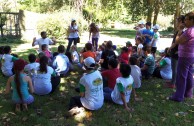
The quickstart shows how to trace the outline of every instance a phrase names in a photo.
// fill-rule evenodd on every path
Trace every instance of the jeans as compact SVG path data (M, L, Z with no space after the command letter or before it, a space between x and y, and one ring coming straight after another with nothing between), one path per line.
M179 57L178 61L177 72L178 73L176 79L176 92L173 94L172 99L176 100L177 101L183 101L185 97L192 97L193 95L193 76L192 74L193 70L194 58L191 58Z
M76 45L77 45L78 38L68 38L68 42L69 40L66 52L69 52L70 48L72 44L73 41L75 46Z
M92 38L92 43L93 47L95 47L96 52L98 48L98 38Z
M111 88L107 87L106 86L103 90L104 94L104 100L111 102L113 102L111 95L111 94L113 90Z
M174 84L172 85L176 84L177 68L178 62L178 60L174 58L171 58L171 63L172 73L172 77L171 84Z

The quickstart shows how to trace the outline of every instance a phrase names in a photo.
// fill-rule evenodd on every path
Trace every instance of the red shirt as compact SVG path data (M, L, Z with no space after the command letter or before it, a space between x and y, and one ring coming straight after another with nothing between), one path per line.
M87 51L82 54L83 58L84 59L88 57L91 57L95 59L96 56L94 52L90 51Z
M120 62L128 64L129 58L129 54L127 53L121 53L120 58Z
M106 70L101 73L103 77L107 79L108 81L108 87L112 89L114 89L114 87L116 83L116 79L121 76L120 72L118 68L116 68L112 69Z

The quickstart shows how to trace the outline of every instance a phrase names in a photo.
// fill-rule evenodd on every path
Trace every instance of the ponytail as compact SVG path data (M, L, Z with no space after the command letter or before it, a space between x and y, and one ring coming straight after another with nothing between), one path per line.
M15 77L14 81L16 85L17 92L21 100L23 101L23 100L20 88L21 84L20 79L20 71L17 70L13 71L15 72Z
M40 70L38 70L42 73L47 73L47 72L48 58L46 56L42 56L40 59Z

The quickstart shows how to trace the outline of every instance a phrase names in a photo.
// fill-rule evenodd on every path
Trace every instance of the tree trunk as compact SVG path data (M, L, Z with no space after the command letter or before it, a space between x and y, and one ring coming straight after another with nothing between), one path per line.
M152 22L152 20L153 8L154 0L147 0L148 13L147 14L147 22Z
M154 14L153 25L155 25L157 21L158 16L160 9L161 6L160 3L161 5L160 0L156 0L154 11Z
M177 25L176 20L180 15L180 2L177 2L176 4L176 8L174 16L174 31L177 31Z

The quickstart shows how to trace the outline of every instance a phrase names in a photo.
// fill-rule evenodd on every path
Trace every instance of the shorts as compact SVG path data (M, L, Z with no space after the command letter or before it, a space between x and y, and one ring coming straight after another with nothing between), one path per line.
M156 53L157 47L152 47L151 50L152 53Z
M13 100L15 99L12 100L14 104L30 104L34 102L34 97L32 95L28 95L30 96L26 99L22 101L23 100Z

